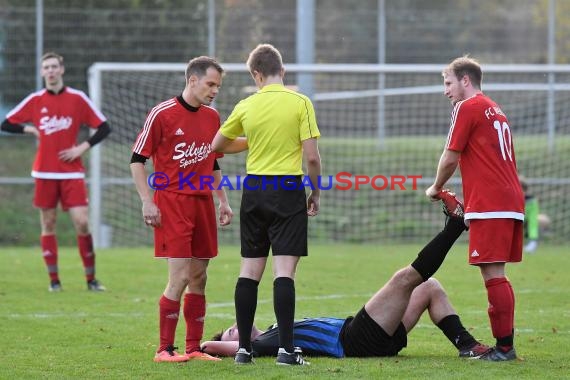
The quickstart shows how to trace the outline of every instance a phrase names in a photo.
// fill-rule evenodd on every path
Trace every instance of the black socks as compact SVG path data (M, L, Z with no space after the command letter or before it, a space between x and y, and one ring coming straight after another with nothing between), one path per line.
M279 346L283 348L290 353L294 352L293 337L293 330L295 307L295 289L294 280L288 277L279 277L274 280L273 287L274 309L277 320L277 325L279 336Z
M251 335L257 303L258 291L258 286L259 282L248 278L239 277L236 284L234 298L236 314L236 321L239 334L239 348L245 348L248 352L252 352L251 339Z
M431 277L439 268L443 262L447 254L455 242L466 228L463 219L455 218L448 218L444 229L439 233L421 250L416 259L411 265L412 267L418 271L425 281Z
M448 315L441 320L437 325L440 329L450 341L457 349L463 349L471 347L477 343L475 339L465 328L462 324L458 315Z

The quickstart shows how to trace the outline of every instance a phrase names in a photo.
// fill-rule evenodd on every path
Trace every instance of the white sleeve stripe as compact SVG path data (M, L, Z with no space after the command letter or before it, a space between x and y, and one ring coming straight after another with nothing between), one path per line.
M136 141L133 150L134 153L140 154L146 143L146 141L150 132L150 128L158 114L164 110L176 105L175 99L170 99L154 107L149 114L146 120L142 131Z
M102 122L106 122L106 117L97 108L90 98L82 91L72 88L68 87L66 88L69 93L77 95L81 97L88 105L91 109Z
M450 127L447 138L446 145L446 149L449 148L450 143L453 132L457 118L458 113L461 106L464 101L457 102L452 112L451 118Z
M38 97L42 95L46 90L44 89L39 91L30 94L24 99L14 108L6 115L6 119L12 116L18 112L30 101L35 97Z

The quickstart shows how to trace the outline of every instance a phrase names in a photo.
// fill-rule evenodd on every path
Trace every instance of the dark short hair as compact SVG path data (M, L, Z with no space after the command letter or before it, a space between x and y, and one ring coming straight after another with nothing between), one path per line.
M470 79L472 85L478 89L481 89L482 78L483 76L481 67L478 61L472 58L467 55L463 56L455 59L449 64L448 69L452 71L458 80L462 79L466 74Z
M61 66L65 65L64 64L64 57L52 51L51 51L43 54L41 58L41 62L51 58L56 58Z
M248 58L247 63L248 68L251 73L257 71L265 77L270 76L279 75L283 66L282 57L279 51L271 44L259 44L256 48L251 51Z
M191 75L195 75L200 78L206 75L207 69L211 67L215 68L222 75L224 71L220 64L213 58L206 56L200 56L190 60L185 71L185 77L187 82Z
M224 330L222 330L222 331L214 335L211 339L213 341L221 341L221 340Z

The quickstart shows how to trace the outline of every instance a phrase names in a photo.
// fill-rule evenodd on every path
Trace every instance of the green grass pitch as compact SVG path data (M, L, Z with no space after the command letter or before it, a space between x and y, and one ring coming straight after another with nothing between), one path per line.
M458 359L456 350L425 315L409 336L407 347L395 358L346 359L312 358L310 367L281 368L275 365L272 358L258 359L255 366L237 367L229 357L220 362L154 363L152 359L157 342L157 302L166 282L165 261L152 259L152 248L99 250L98 255L98 276L109 289L105 294L87 293L79 256L75 248L60 248L60 272L64 291L57 294L47 293L48 279L38 248L2 248L0 255L0 343L2 354L0 361L0 379L171 379L175 378L216 379L283 379L296 378L319 379L457 379L478 378L501 379L561 379L570 377L570 275L570 255L565 247L542 245L536 254L526 256L521 264L508 266L508 273L516 293L516 346L521 360L505 363L492 363ZM411 262L421 248L420 244L392 246L350 245L310 245L310 256L301 260L297 276L297 317L335 316L342 317L353 315L395 270ZM488 325L486 296L478 270L466 264L466 246L461 244L453 248L436 277L442 282L464 323L477 338L489 344L494 343ZM239 268L238 247L224 246L210 265L207 293L208 303L205 339L234 321L233 292ZM271 293L271 268L267 267L260 289L256 322L261 328L274 322ZM184 324L181 318L177 335L177 344L183 348Z

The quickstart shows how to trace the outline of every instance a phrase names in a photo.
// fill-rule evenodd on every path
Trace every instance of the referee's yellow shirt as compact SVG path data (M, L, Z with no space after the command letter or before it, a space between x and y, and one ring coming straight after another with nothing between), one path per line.
M304 95L291 90L280 84L272 84L264 87L254 94L239 102L221 128L221 134L232 140L243 135L247 137L249 149L246 164L247 174L264 175L302 175L302 141L320 136L313 106L309 98Z

